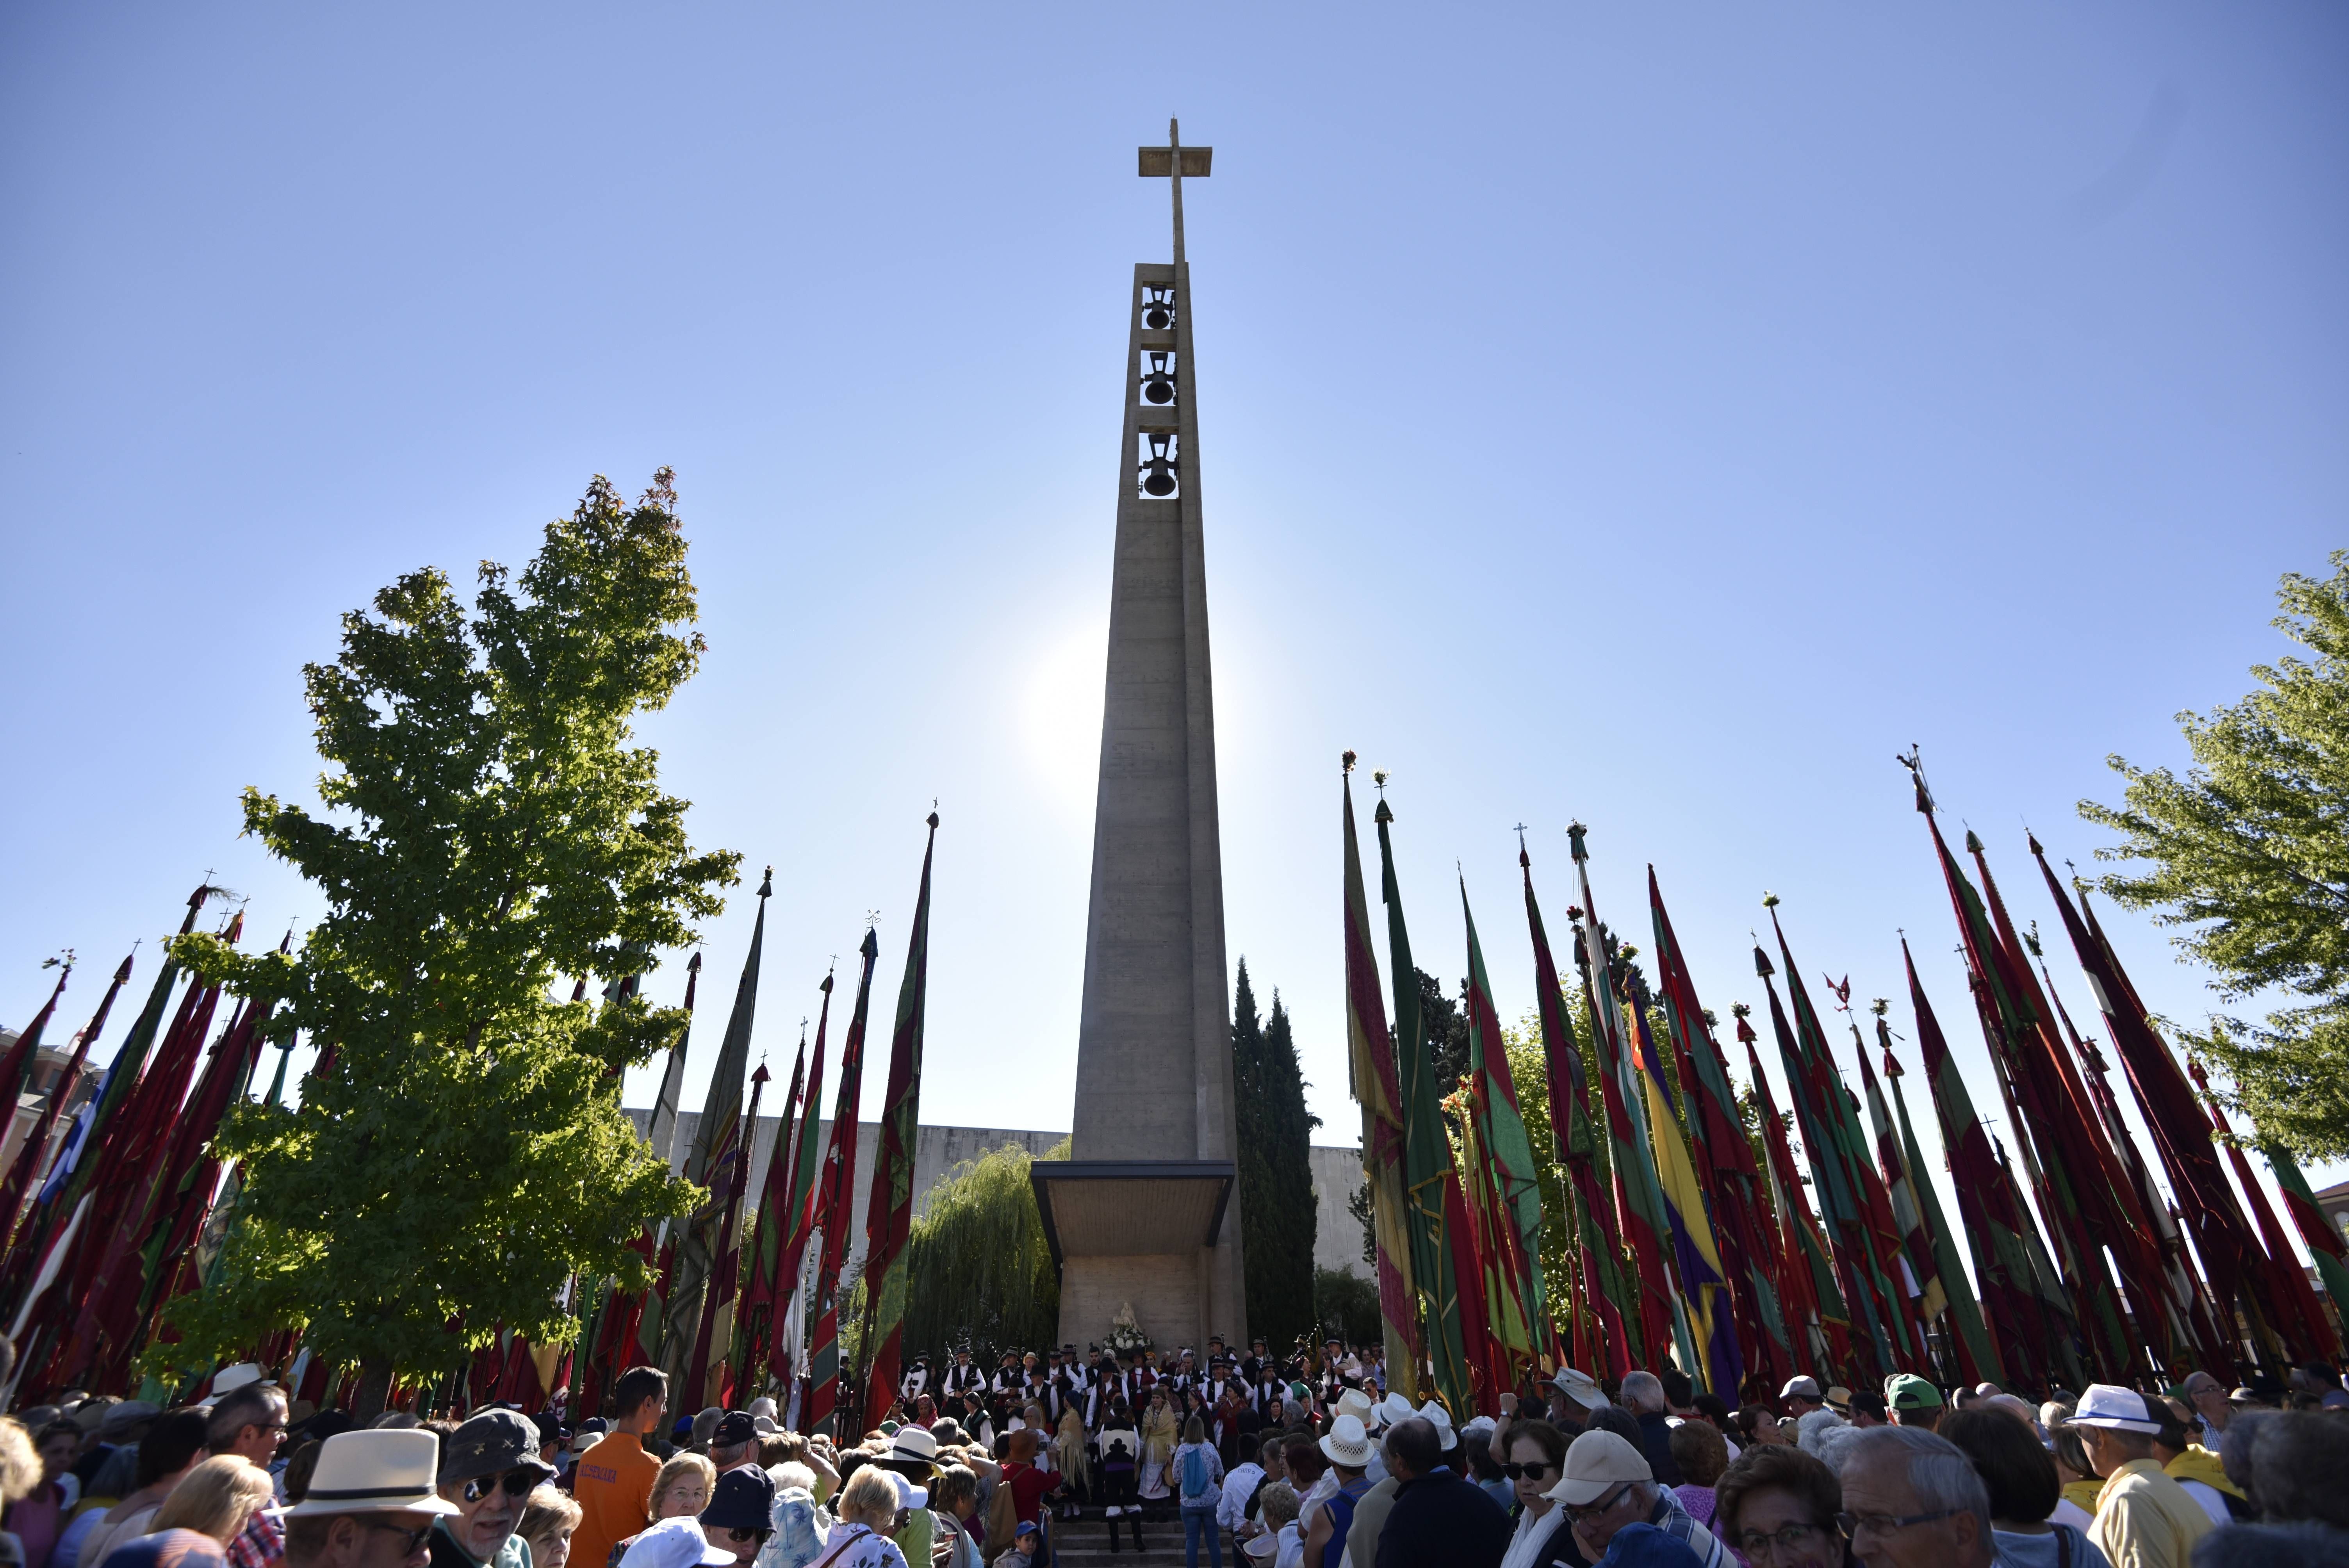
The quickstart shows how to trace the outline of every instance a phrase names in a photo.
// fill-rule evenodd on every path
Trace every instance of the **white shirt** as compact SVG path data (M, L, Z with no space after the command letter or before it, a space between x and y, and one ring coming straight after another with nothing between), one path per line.
M1225 1476L1216 1512L1218 1524L1226 1529L1237 1529L1244 1520L1248 1499L1266 1474L1261 1465L1254 1460L1247 1460L1236 1467Z
M2233 1517L2229 1508L2225 1496L2209 1483L2198 1480L2181 1480L2178 1482L2211 1519L2215 1526L2225 1526L2233 1522Z
M1310 1529L1315 1509L1339 1491L1339 1482L1336 1471L1333 1468L1326 1470L1301 1499L1297 1526L1300 1532Z

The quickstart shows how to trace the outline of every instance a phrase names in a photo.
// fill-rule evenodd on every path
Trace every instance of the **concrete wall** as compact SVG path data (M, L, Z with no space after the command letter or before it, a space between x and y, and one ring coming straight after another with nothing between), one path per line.
M1363 1230L1346 1208L1361 1180L1360 1150L1350 1146L1314 1146L1309 1152L1318 1202L1315 1265L1369 1275L1361 1257ZM916 1213L926 1209L930 1190L957 1165L1011 1142L1040 1157L1069 1135L1060 1131L975 1128L923 1124L918 1128L916 1154ZM880 1135L877 1122L860 1122L854 1208L860 1227L851 1242L851 1263L861 1262L864 1250L862 1222L870 1192L874 1155ZM750 1190L753 1197L761 1191L781 1119L761 1116L757 1129ZM682 1111L669 1165L680 1172L698 1119L698 1111ZM630 1108L626 1111L641 1132L650 1119L648 1108ZM828 1147L832 1125L828 1119L821 1124L819 1148Z

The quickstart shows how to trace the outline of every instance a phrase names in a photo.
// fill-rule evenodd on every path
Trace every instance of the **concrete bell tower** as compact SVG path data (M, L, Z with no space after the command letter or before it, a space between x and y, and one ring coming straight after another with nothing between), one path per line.
M1191 290L1184 243L1183 181L1210 174L1212 149L1183 147L1172 120L1168 145L1139 149L1139 175L1171 181L1173 263L1135 265L1125 361L1106 686L1071 1161L1037 1161L1033 1179L1061 1275L1061 1340L1081 1346L1102 1340L1126 1304L1162 1354L1190 1345L1205 1355L1208 1336L1247 1344L1212 689L1205 573Z

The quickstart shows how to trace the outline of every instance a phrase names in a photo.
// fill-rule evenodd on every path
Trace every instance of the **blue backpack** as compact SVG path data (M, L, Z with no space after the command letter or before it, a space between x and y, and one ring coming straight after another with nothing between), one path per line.
M1183 1496L1186 1501L1200 1499L1208 1491L1209 1479L1203 1449L1194 1445L1183 1457L1181 1481Z

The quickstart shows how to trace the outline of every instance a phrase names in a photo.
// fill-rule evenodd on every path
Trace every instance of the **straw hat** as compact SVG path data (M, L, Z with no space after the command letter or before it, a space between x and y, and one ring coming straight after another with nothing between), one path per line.
M1369 1440L1363 1420L1354 1413L1338 1415L1331 1424L1330 1430L1319 1440L1319 1448L1334 1463L1356 1470L1367 1468L1375 1454L1374 1447Z

